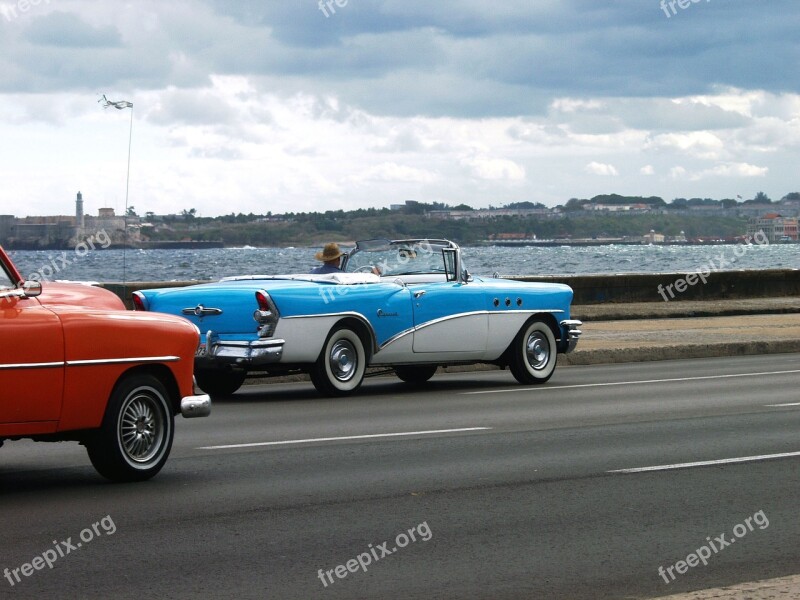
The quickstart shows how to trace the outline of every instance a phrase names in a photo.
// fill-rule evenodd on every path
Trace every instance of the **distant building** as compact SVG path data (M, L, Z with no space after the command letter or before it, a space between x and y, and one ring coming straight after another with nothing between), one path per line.
M782 207L769 204L740 204L735 207L735 209L737 216L746 217L757 217L766 213L768 213L777 209L783 211Z
M785 217L777 213L767 213L760 217L752 218L748 221L747 233L749 237L753 237L761 231L770 243L785 241L798 241L798 217Z
M75 216L69 216L59 215L57 216L32 216L14 220L10 233L6 239L11 246L19 245L36 247L40 246L44 247L67 246L75 234Z
M489 209L461 210L446 209L442 210L431 210L426 213L427 218L436 218L450 220L473 220L494 218L501 217L527 217L534 216L547 218L559 215L559 211L555 209L543 208L524 209L506 208L491 208Z
M652 207L648 204L643 203L629 204L619 204L621 205L611 204L590 203L584 205L583 209L588 211L607 212L634 213L646 213L651 211Z
M64 248L76 245L87 237L94 236L103 231L113 243L119 244L140 241L140 221L138 217L117 217L113 208L99 208L98 217L92 217L85 214L83 194L78 192L76 198L74 215L36 216L17 218L12 215L0 215L0 243L10 247L27 248Z
M13 215L0 215L0 242L9 238L13 229L16 219Z
M667 236L665 241L671 243L686 243L687 239L684 231L680 231L679 235L673 236Z
M665 235L657 233L652 229L650 232L642 236L642 244L663 244L665 241Z

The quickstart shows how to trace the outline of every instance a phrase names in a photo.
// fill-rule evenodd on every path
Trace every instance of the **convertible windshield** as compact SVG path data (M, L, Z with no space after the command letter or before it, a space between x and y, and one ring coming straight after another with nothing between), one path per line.
M444 244L426 241L400 242L388 242L382 243L360 243L358 247L349 257L345 268L346 272L376 272L383 276L391 275L396 276L401 275L445 273L442 249L448 247Z

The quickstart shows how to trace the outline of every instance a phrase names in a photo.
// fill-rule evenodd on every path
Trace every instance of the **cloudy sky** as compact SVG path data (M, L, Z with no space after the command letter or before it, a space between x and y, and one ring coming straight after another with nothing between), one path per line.
M71 214L76 191L82 190L89 214L106 205L124 211L130 119L133 115L129 202L139 212L171 213L194 208L202 215L380 207L410 199L483 207L524 200L554 205L603 193L674 197L752 197L761 190L774 199L800 189L800 6L797 0L649 0L300 0L95 0L0 0L0 215ZM133 110L103 109L97 101L101 95L134 103Z

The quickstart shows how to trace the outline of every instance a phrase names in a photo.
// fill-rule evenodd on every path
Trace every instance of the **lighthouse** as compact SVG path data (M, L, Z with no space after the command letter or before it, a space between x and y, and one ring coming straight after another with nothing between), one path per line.
M83 202L82 193L78 191L76 199L75 226L76 230L75 237L78 238L83 234L85 223L84 218L85 220L84 206Z

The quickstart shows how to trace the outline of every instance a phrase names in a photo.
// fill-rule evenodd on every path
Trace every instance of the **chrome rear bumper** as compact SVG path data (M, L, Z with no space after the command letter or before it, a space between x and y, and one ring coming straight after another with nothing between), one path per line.
M195 364L212 366L229 365L246 367L251 366L258 366L277 363L281 361L285 339L274 339L247 341L220 340L218 335L209 330L206 335L205 344L200 345L195 356Z

